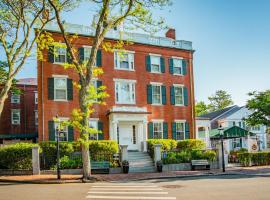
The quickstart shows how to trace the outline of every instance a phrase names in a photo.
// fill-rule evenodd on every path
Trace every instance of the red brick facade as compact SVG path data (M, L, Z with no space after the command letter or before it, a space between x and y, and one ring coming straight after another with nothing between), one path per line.
M27 83L25 79L18 81L17 87L21 90L20 99L20 103L12 103L11 98L12 94L10 92L8 98L5 102L4 109L2 115L0 119L0 143L5 143L11 140L31 140L35 141L37 137L38 126L35 120L35 114L38 110L38 106L35 102L35 94L37 91L36 79L31 79L31 83ZM19 124L12 124L12 109L19 110L20 116Z
M134 51L134 65L135 71L130 71L118 70L114 69L114 55L113 53L102 50L102 67L104 74L98 79L102 80L103 85L107 86L106 92L111 96L106 99L107 106L95 106L97 112L91 117L98 118L103 122L104 139L109 139L109 121L107 113L112 107L116 105L114 79L129 79L136 80L136 85L135 89L136 93L136 105L125 105L117 104L117 106L128 106L147 107L147 111L152 113L148 115L148 121L155 119L162 119L168 123L168 138L172 138L172 131L171 122L177 119L185 119L190 125L190 138L195 138L194 101L193 72L193 50L188 50L135 43L124 48L127 50ZM51 63L47 61L38 61L38 93L40 98L38 103L39 117L39 141L48 140L48 121L52 120L57 115L63 117L70 117L70 113L74 108L78 108L78 92L74 87L73 92L73 100L64 102L59 102L48 99L48 79L54 75L66 75L71 79L78 81L78 76L74 73L72 69L65 70L61 65ZM167 87L166 91L167 101L166 105L155 106L147 103L147 85L151 82L160 82ZM174 84L183 84L188 90L188 106L176 106L170 104L170 87ZM146 69L146 57L149 53L162 55L165 59L165 73L160 73L160 74L148 72ZM187 60L187 74L183 76L179 76L170 74L168 60L173 56L181 57ZM75 47L79 48L85 45L89 45L91 38L84 36L79 36L74 42ZM57 33L52 33L55 41L63 42L61 35ZM79 135L75 130L75 139L77 139ZM48 57L47 52L44 52L44 58Z

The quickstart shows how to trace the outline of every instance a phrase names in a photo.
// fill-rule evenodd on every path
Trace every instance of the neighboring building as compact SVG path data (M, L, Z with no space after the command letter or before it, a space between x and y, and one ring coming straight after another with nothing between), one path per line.
M256 140L257 146L258 144L257 150L263 150L267 148L266 130L266 126L261 125L261 126L252 127L248 127L245 122L244 119L248 117L252 112L245 107L240 107L236 105L224 109L222 110L202 115L198 118L196 123L199 124L201 123L201 119L209 119L208 124L210 128L212 131L217 129L220 125L224 128L228 128L230 127L237 126L250 132L256 135L249 138L245 137L230 139L228 140L226 145L228 151L235 149L243 148L247 148L250 149L251 147L250 148L251 143L254 144L254 142L250 142L250 139ZM199 133L199 130L202 126L197 125L197 133ZM210 130L209 134L210 140L211 138L211 132ZM206 140L208 139L207 137Z
M4 144L13 143L19 141L33 141L33 142L37 141L38 133L37 134L38 128L38 117L37 82L36 78L27 78L25 79L19 79L16 85L21 91L21 95L15 95L9 92L8 98L5 102L4 109L1 116L0 121L0 144Z
M209 133L211 129L210 119L209 118L201 117L196 117L196 139L200 139L204 141L206 143L206 147L209 148L211 148L210 136Z
M154 37L144 34L128 33L130 39L133 40L133 44L126 47L125 52L120 55L119 51L112 52L107 52L103 49L98 50L96 65L102 68L104 72L100 79L95 81L96 86L103 85L107 86L106 92L111 96L105 100L107 105L103 106L95 105L96 112L89 119L89 125L102 130L104 134L94 135L89 139L105 139L116 140L120 144L128 144L128 149L139 150L143 148L142 143L151 138L173 138L179 140L196 137L195 136L193 73L193 51L191 42L180 40L175 40L175 29L170 29L166 34L167 37ZM55 133L56 125L52 120L57 114L61 120L68 119L73 109L79 107L78 102L78 91L73 88L72 81L78 81L78 75L71 69L66 70L60 65L68 61L68 59L65 48L61 48L51 47L50 49L56 48L58 55L53 55L50 50L44 53L44 57L49 59L46 61L38 61L38 93L41 98L39 98L39 140L55 140ZM80 59L84 60L89 57L90 49L89 45L93 39L91 29L88 27L68 24L68 32L78 34L78 38L74 40L75 47L78 48ZM57 27L52 25L46 29L52 33L52 37L58 42L64 42ZM66 136L63 140L75 140L79 137L79 133L70 128L66 128ZM119 36L119 31L113 30L107 36L105 41L114 43Z

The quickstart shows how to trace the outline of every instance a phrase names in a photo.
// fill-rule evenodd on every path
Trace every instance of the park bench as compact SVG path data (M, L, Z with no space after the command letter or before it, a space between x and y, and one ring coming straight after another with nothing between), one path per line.
M208 161L206 160L192 160L191 162L191 166L192 170L195 170L196 167L200 167L201 170L203 166L204 168L203 169L211 170L210 169L210 165Z
M100 173L107 174L109 173L110 163L109 161L91 161L91 171L96 173Z

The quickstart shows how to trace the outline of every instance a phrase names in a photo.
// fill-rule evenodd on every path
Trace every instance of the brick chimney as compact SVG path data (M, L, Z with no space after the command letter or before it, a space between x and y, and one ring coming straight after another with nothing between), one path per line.
M167 34L165 34L167 38L170 38L175 40L176 38L175 33L175 29L171 28L169 28L169 30L165 33Z

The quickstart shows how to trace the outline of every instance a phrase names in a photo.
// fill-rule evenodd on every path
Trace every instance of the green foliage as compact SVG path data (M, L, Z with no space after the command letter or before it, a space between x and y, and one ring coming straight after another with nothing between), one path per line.
M204 141L197 139L190 139L186 140L178 141L177 145L177 149L179 149L181 151L187 151L198 150L202 150L206 148L206 145Z
M118 145L116 141L102 140L100 140L96 141L93 140L89 141L89 147L90 155L103 154L111 154L118 153L119 149L118 150Z
M209 109L211 112L220 110L225 108L233 104L233 102L230 94L223 90L217 90L215 94L209 97L208 98L210 102L209 107Z
M198 116L208 113L209 109L208 111L208 106L205 102L201 101L197 102L195 106L195 110L196 116Z
M6 146L0 148L0 169L4 169L23 170L31 170L32 168L32 147L35 146L36 146L36 144L26 143L15 143L17 144L13 144Z
M161 147L161 151L169 151L175 149L177 145L177 142L175 140L169 139L150 139L146 142L148 142L148 151L151 157L153 157L154 151L154 144L159 144L163 145Z
M269 127L270 125L270 117L269 119L270 113L270 90L267 90L263 92L255 92L249 93L249 96L253 97L249 100L248 99L247 105L246 105L248 109L254 111L246 120L249 125L254 126L258 125L262 125L262 124Z
M8 66L7 62L0 61L0 85L4 85L7 81L8 79ZM20 89L16 87L17 80L15 79L13 79L12 84L10 91L15 94L21 94L21 90Z
M239 153L238 155L240 163L244 166L248 166L253 165L257 166L270 165L270 152L253 152L249 153L248 152L244 153Z
M63 156L60 160L60 168L63 169L75 169L82 168L82 158L78 156L78 157L71 158L68 156Z

